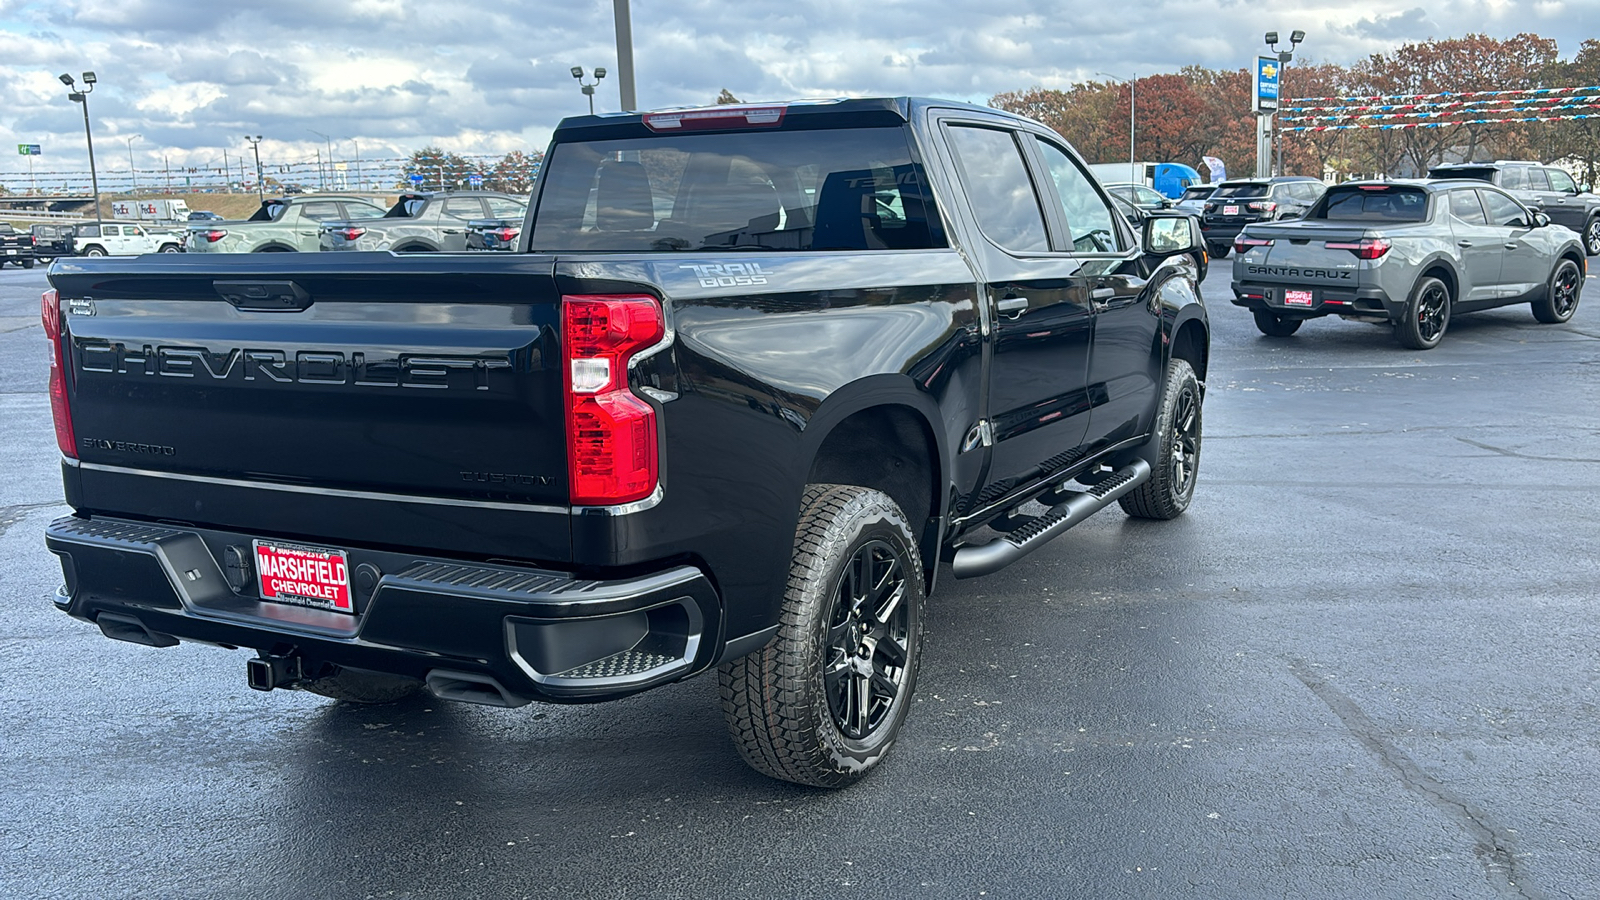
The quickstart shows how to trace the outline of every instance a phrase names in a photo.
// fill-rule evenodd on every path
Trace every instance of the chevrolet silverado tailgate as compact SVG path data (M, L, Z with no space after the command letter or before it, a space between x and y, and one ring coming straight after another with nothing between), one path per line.
M494 530L465 518L476 504L499 511L554 511L567 503L563 386L558 339L560 307L551 257L483 255L404 258L375 253L176 257L61 264L51 273L69 333L70 411L83 475L80 507L209 522L238 528L267 527L275 516L215 506L226 501L215 489L259 487L284 502L327 508L345 497L365 511L427 508L469 530ZM518 545L533 557L565 557L565 523ZM407 537L374 523L372 541L428 544L427 535ZM211 497L212 504L160 501L149 496L156 479L169 496Z

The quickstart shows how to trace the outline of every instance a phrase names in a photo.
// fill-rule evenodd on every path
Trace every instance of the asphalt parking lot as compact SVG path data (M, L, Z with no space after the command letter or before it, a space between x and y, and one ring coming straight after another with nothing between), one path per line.
M49 605L60 574L39 533L63 508L45 384L46 348L37 317L44 270L0 269L0 897L830 897L1593 898L1600 873L1600 622L1595 615L1600 569L1600 293L1592 287L1570 324L1538 326L1524 306L1456 318L1438 350L1406 352L1380 327L1322 319L1287 339L1264 338L1227 298L1228 262L1219 260L1205 285L1214 329L1200 485L1190 513L1172 523L1135 522L1109 510L1018 565L976 582L944 579L932 600L918 700L891 761L859 786L829 794L770 781L745 768L724 735L713 679L701 678L610 705L499 710L428 701L360 709L293 692L254 693L244 686L246 653L191 646L159 650L110 641Z

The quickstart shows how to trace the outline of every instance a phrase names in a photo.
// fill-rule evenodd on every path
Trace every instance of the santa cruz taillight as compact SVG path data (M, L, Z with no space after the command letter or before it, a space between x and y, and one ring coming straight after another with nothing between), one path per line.
M658 480L657 435L654 408L628 390L628 362L638 353L658 343L666 331L660 302L648 295L563 296L569 483L573 505L612 505L644 499L654 491Z
M227 230L215 229L200 232L209 243L214 243L220 240L228 234Z
M1241 234L1235 238L1234 245L1234 249L1236 253L1246 253L1250 248L1261 247L1270 247L1275 242L1271 239L1263 239L1251 237L1247 237Z
M45 333L51 344L51 350L48 388L56 437L60 452L68 458L77 459L75 435L71 421L64 350L62 319L58 290L50 289L42 294L41 315Z
M1388 239L1378 238L1376 239L1363 239L1352 242L1346 242L1330 241L1325 243L1325 248L1331 250L1348 250L1355 254L1361 260L1373 260L1381 258L1392 248L1392 242Z
M333 230L333 232L347 241L355 241L365 234L365 229L357 227L344 227Z

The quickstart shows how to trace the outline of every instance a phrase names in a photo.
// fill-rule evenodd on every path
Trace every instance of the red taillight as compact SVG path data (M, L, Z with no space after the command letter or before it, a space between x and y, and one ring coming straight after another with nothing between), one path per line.
M215 229L217 230L209 230L202 232L203 235L208 242L214 243L220 240L229 233L225 230Z
M346 227L337 229L334 232L347 241L355 241L365 234L365 229L357 227Z
M510 243L516 239L519 233L519 230L507 227L499 229L489 231L489 233L502 242Z
M68 458L77 459L75 435L71 421L64 351L62 319L58 290L50 289L42 294L41 315L45 333L51 344L50 365L48 387L56 437L60 452Z
M1276 210L1278 203L1271 201L1255 201L1248 204L1249 209L1270 213Z
M1331 250L1347 250L1352 252L1359 258L1365 260L1374 260L1382 257L1392 248L1392 242L1388 239L1378 238L1376 239L1363 239L1352 242L1344 242L1330 241L1325 243L1325 248Z
M781 123L787 110L786 105L726 105L711 108L647 113L643 115L643 124L652 131L680 131L700 129L721 129L745 127L775 127Z
M644 499L654 491L658 480L657 435L654 408L629 390L627 368L633 355L658 343L665 333L664 315L656 298L645 295L587 296L563 296L569 483L573 505L612 505Z
M1245 236L1241 234L1235 238L1234 245L1234 252L1242 254L1255 247L1268 247L1274 244L1274 239L1262 239Z

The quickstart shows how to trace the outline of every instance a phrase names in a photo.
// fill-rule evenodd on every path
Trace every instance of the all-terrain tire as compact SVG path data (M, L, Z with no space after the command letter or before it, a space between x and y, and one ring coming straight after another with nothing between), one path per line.
M424 684L420 679L355 669L338 668L334 674L301 683L297 686L302 690L336 700L361 704L379 704L397 702L417 694Z
M1576 263L1569 259L1560 259L1552 272L1544 296L1531 303L1532 312L1537 321L1546 324L1561 324L1571 319L1578 306L1583 285L1583 277Z
M1427 350L1437 346L1446 332L1451 316L1452 299L1448 288L1439 278L1423 277L1414 285L1401 317L1394 325L1394 336L1403 347L1414 350Z
M107 253L104 248L97 246L90 246L84 251L84 255L90 257L103 257L107 255Z
M890 750L909 709L920 658L924 591L923 571L916 540L903 512L888 495L865 487L814 483L804 493L777 635L762 649L718 668L721 705L732 738L742 758L754 769L774 778L817 787L839 787L858 780L876 766Z
M1200 457L1202 430L1202 395L1198 380L1191 366L1186 360L1175 358L1168 363L1160 408L1157 413L1155 431L1152 439L1151 478L1120 498L1119 502L1124 512L1133 517L1163 520L1175 518L1186 510L1192 500Z
M1303 320L1295 318L1283 318L1267 310L1253 308L1252 313L1257 328L1264 335L1274 337L1287 337L1293 335L1300 327Z

